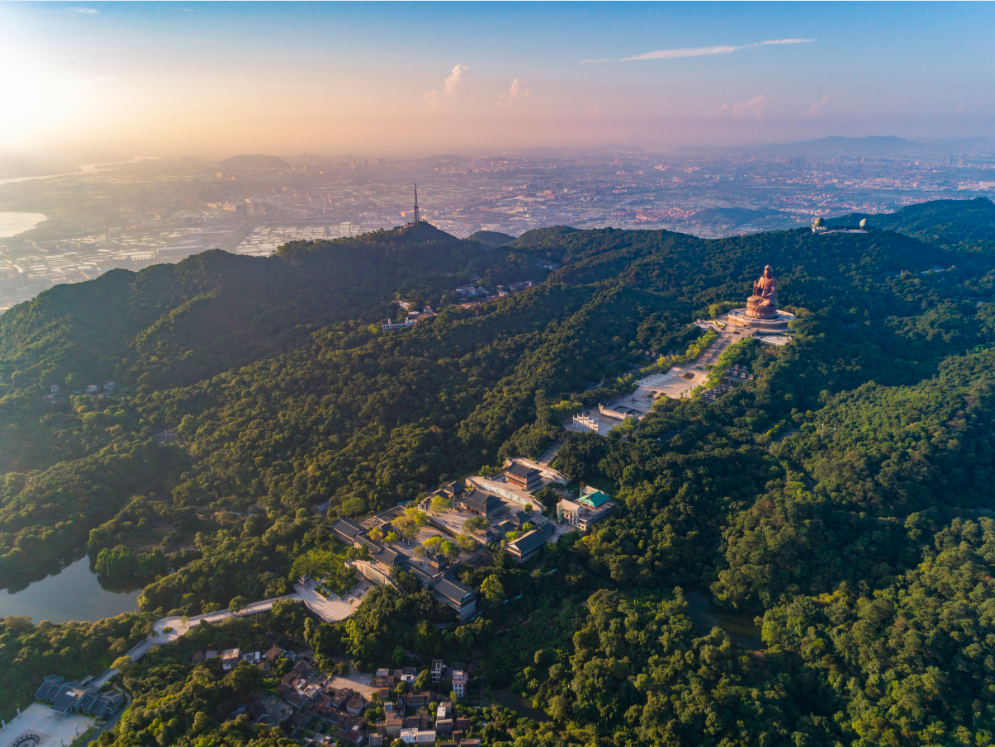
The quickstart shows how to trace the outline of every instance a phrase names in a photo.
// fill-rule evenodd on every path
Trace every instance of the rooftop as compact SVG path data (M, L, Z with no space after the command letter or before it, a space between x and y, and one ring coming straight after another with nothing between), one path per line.
M519 553L523 555L541 546L545 541L545 535L540 530L532 530L509 544L508 547L515 547Z
M602 505L610 500L610 497L601 491L587 486L578 500L579 503L586 505L592 508L598 508Z

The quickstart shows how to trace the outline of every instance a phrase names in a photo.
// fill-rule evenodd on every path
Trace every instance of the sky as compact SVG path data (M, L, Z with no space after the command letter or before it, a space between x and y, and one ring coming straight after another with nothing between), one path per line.
M743 145L842 136L893 135L910 138L995 137L995 4L647 3L120 3L0 3L0 155L107 160L141 155L219 157L246 152L351 154L369 156L494 153L503 149L618 144L661 150L684 145Z

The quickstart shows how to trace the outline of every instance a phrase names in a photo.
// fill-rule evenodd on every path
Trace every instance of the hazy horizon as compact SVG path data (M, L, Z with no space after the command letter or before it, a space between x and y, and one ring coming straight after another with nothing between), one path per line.
M8 157L113 160L147 153L165 157L221 157L238 153L350 152L387 156L544 147L587 147L613 143L662 150L684 145L743 145L841 136L894 135L909 138L991 137L995 95L988 32L995 24L992 5L662 4L245 4L11 3L0 6L0 24L8 33L0 55L4 107L0 107L0 152Z

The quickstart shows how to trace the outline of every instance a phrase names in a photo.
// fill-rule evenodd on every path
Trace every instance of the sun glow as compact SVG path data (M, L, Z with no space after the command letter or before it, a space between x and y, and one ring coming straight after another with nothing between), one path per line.
M51 71L41 70L35 65L28 62L30 56L8 49L0 54L0 140L0 146L10 148L32 144L49 134L70 131L74 121L87 111L87 103L93 103L93 89L105 80L100 78L78 79L63 77Z

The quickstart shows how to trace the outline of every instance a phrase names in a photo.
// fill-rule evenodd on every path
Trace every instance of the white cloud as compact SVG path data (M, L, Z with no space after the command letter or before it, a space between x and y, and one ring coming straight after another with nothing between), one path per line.
M468 68L464 65L457 64L453 69L449 77L446 78L445 83L445 94L450 95L455 92L462 79L463 74Z
M83 7L77 7L66 9L72 12L83 14L97 14L100 12L95 9Z
M456 64L450 74L444 81L444 88L441 95L437 89L422 95L423 99L429 102L437 102L442 96L451 97L457 93L468 69L466 65Z
M824 95L821 100L814 103L807 112L807 116L812 117L817 116L831 99L832 97L828 95Z
M761 94L748 101L743 101L732 104L724 103L715 113L716 116L723 116L735 119L761 119L771 100L766 96Z
M526 97L530 95L531 91L526 88L526 83L525 79L519 78L514 78L511 84L508 92L499 96L497 104L501 105L510 103L514 99L522 97Z
M728 54L739 51L759 48L764 46L777 45L789 45L809 43L816 41L815 39L803 38L770 40L738 46L724 45L705 47L658 50L616 60L602 59L591 59L581 61L585 63L620 61L637 61L667 59L671 59Z

